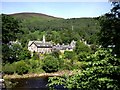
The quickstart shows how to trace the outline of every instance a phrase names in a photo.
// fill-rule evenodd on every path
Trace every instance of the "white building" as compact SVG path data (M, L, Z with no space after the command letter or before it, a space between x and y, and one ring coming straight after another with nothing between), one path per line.
M46 42L45 40L45 36L43 36L43 40L41 41L29 41L28 46L28 50L32 52L36 52L44 54L46 53L50 53L55 51L59 51L63 53L65 52L63 51L73 51L73 50L75 47L76 41L73 40L70 44L71 45L67 44L69 45L63 45L65 44L61 45L57 44L58 45L54 45L50 42Z
M36 52L45 54L46 53L51 53L52 49L52 45L53 46L51 42L46 42L45 40L45 36L43 36L43 41L29 41L28 46L28 50L32 52Z

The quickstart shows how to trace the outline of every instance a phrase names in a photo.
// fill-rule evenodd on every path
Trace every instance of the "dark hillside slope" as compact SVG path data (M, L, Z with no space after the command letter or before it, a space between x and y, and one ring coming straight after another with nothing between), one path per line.
M20 13L10 14L8 15L12 16L22 22L22 24L23 28L27 28L28 31L32 31L33 32L37 30L45 30L46 26L47 28L47 23L50 22L50 24L52 20L53 21L64 19L62 18L60 18L48 15L40 13L32 13L28 12L26 13Z
M21 28L25 33L19 37L20 39L25 36L26 38L26 40L41 40L42 38L42 34L46 34L46 40L50 41L51 40L55 42L56 43L67 43L71 42L71 40L85 39L87 42L91 43L95 43L96 39L96 33L99 32L99 24L97 20L93 18L75 18L67 19L59 18L52 16L39 13L18 13L14 14L9 14L22 22L22 28Z

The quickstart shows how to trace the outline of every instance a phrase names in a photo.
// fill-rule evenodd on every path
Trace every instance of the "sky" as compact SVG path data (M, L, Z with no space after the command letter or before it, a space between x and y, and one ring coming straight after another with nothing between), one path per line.
M2 2L2 12L0 13L9 14L24 12L30 12L41 13L57 17L66 18L72 18L89 17L95 17L100 16L110 11L111 7L112 7L110 3L108 2Z

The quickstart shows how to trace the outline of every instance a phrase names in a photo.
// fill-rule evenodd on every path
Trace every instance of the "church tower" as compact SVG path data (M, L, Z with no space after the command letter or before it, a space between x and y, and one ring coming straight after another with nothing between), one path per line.
M43 35L43 43L45 43L45 35Z

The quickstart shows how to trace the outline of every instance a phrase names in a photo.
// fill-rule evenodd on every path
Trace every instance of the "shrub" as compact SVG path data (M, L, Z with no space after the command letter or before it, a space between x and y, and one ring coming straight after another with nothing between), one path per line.
M78 55L78 60L81 61L86 61L87 57L90 53L86 52L80 52Z
M83 63L82 63L78 61L79 62L74 63L72 66L72 70L81 69L82 69L83 65Z
M7 63L2 67L2 68L5 74L13 74L15 72L15 68L13 64Z
M43 64L42 60L37 60L29 59L31 60L26 60L27 65L28 63L29 68L29 72L32 73L37 73L44 72L44 70L42 68Z
M43 68L44 71L50 73L50 72L54 72L58 71L59 67L59 63L58 59L50 55L49 55L47 56L46 56L44 60L44 64L42 68Z
M44 73L45 71L41 68L35 68L37 69L32 69L32 73Z
M54 51L50 54L56 58L59 58L60 53L61 55L60 51Z
M28 73L28 69L29 69L27 64L22 60L20 61L15 63L16 73L21 74L19 75L24 74Z
M34 60L38 60L39 58L39 57L38 53L34 52L33 51L33 55L32 59Z
M78 41L76 42L76 46L74 50L78 55L80 52L91 52L91 51L90 47L84 44L83 42Z
M65 51L64 54L65 58L70 59L72 59L75 55L76 54L72 51Z

